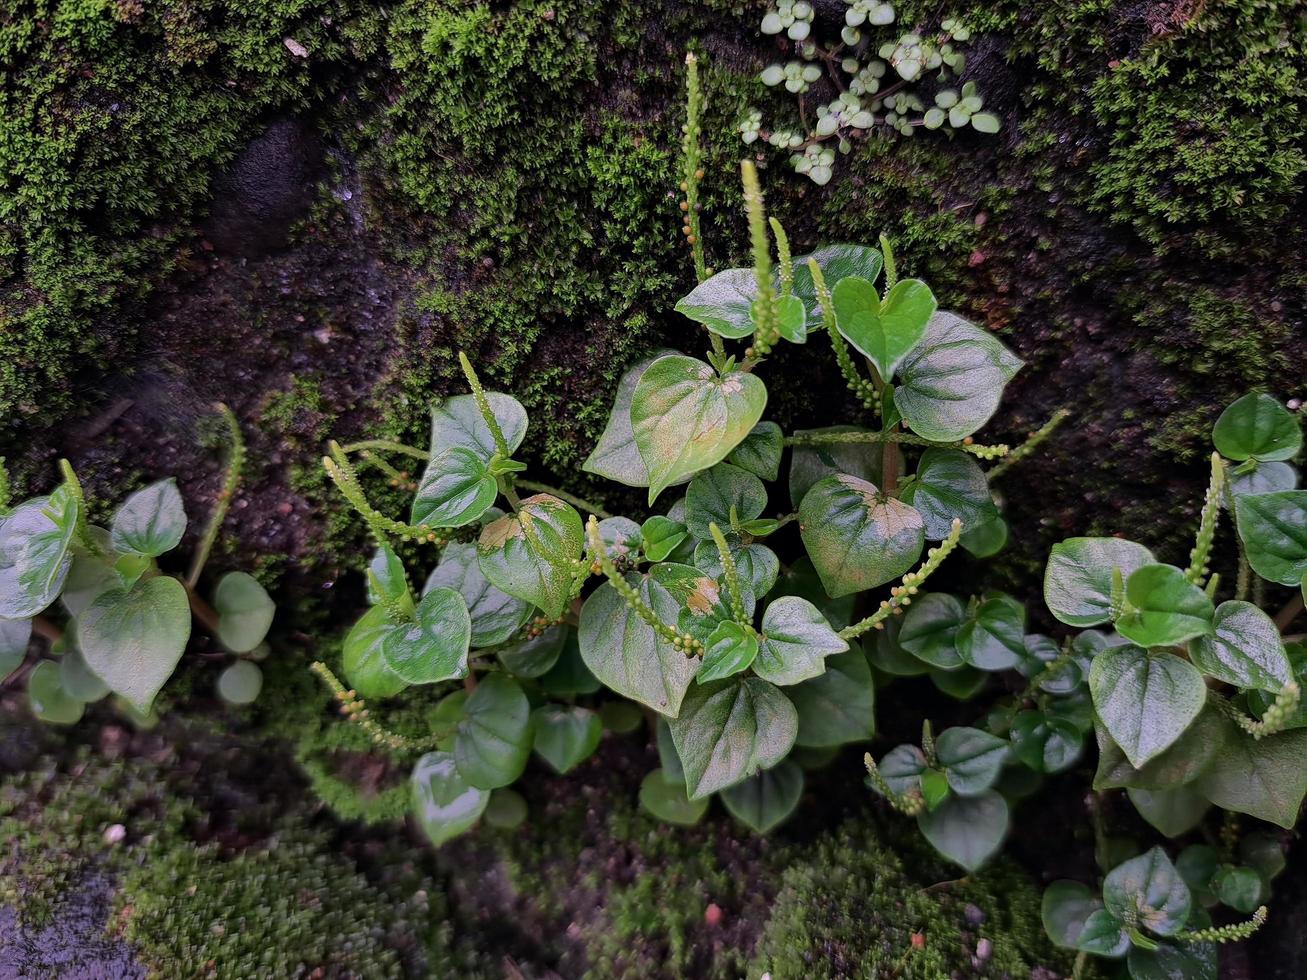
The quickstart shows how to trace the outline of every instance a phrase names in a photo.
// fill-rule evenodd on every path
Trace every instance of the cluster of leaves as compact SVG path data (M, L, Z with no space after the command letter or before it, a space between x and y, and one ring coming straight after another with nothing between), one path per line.
M797 172L824 186L831 179L837 152L850 153L853 140L891 131L910 137L918 127L959 129L970 128L983 133L997 133L1001 123L996 115L982 111L984 102L974 82L965 83L960 90L946 87L936 91L930 109L911 87L930 72L937 72L940 83L962 73L966 57L957 47L971 37L968 28L956 19L944 19L938 33L932 36L909 32L876 47L863 31L864 25L885 26L894 22L896 14L892 4L867 0L849 0L839 39L820 42L811 36L815 10L808 2L784 0L764 15L760 31L774 35L785 31L798 57L785 63L771 63L760 73L761 82L770 87L782 86L798 98L798 123L780 127L764 127L761 109L749 108L737 127L746 145L761 139L778 148L791 151L790 161ZM815 122L810 123L804 96L826 74L837 93L831 102L817 105ZM891 69L897 77L887 81Z
M960 543L988 552L1006 535L979 461L1005 454L1007 448L976 445L970 436L989 419L1020 361L989 333L938 307L925 282L897 277L890 250L838 244L795 259L779 223L767 224L753 166L743 165L755 265L708 276L675 308L707 329L713 346L704 359L667 351L635 364L621 380L608 424L584 469L627 486L646 487L651 509L670 488L685 487L671 506L632 520L527 479L512 455L527 436L528 414L510 394L483 391L470 362L461 359L471 391L435 407L429 450L372 441L333 449L324 465L381 544L367 572L372 606L348 634L342 659L347 688L319 666L351 717L390 747L424 752L412 776L418 818L436 844L470 827L485 812L520 811L520 800L503 792L523 771L532 751L563 772L594 752L604 723L594 707L576 702L603 687L653 714L662 764L641 787L642 804L667 820L693 823L715 793L738 819L763 832L790 814L803 791L803 765L829 759L835 746L868 739L874 731L872 668L859 640L911 607L923 582ZM806 344L811 331L828 337L843 374L875 424L785 434L764 417L768 390L758 371L778 343ZM349 453L389 449L427 460L407 522L395 521L372 508L354 470ZM435 701L428 739L394 736L378 724L362 699L380 700L413 686L461 683ZM392 545L397 539L439 543L441 558L416 597ZM789 511L769 515L769 483L780 479L787 445ZM797 527L801 556L784 568L774 545ZM858 596L899 580L857 623ZM749 342L740 355L726 352L731 339ZM638 725L638 711L608 712ZM913 469L905 452L921 450Z
M1307 773L1300 762L1307 747L1307 710L1300 702L1307 648L1280 635L1302 611L1307 571L1307 492L1296 490L1298 474L1290 462L1302 449L1301 424L1291 411L1266 394L1248 394L1230 405L1214 424L1212 474L1188 568L1162 564L1141 544L1117 538L1072 538L1054 547L1045 572L1045 601L1055 618L1084 629L1072 642L1088 655L1083 665L1099 752L1095 790L1124 789L1141 817L1166 837L1177 838L1199 827L1212 807L1292 829L1307 791ZM1201 844L1184 850L1176 870L1159 848L1111 872L1105 884L1106 910L1092 904L1085 886L1061 882L1049 891L1050 933L1059 943L1100 956L1127 956L1134 977L1163 976L1159 962L1208 964L1185 976L1210 975L1215 965L1202 946L1160 945L1137 931L1140 926L1168 938L1190 923L1190 892L1250 914L1268 897L1270 880L1283 864L1278 844L1257 833L1240 842L1241 860ZM1239 570L1231 598L1219 602L1221 579L1208 571L1221 513L1231 516L1239 549ZM1294 594L1274 617L1260 609L1267 582L1292 587ZM1266 916L1263 908L1249 925L1200 930L1203 939L1241 939ZM1122 881L1146 890L1149 902L1120 899ZM1111 624L1111 633L1091 628Z
M274 617L274 604L258 581L244 572L229 572L218 581L209 605L194 592L238 479L243 450L235 419L225 407L220 407L235 440L222 495L186 576L163 573L157 559L178 547L188 525L182 499L172 478L156 482L129 496L116 510L109 529L90 524L82 486L67 461L62 461L63 482L49 494L9 506L7 487L0 468L0 678L25 678L31 710L42 721L68 725L80 720L86 705L115 693L121 708L136 720L148 720L156 697L175 669L190 638L192 615L208 628L223 647L239 657L224 668L217 681L218 694L233 704L246 704L257 698L263 679L256 661L268 653L263 641ZM46 616L57 601L67 617L62 628ZM43 637L49 657L41 656L33 634Z

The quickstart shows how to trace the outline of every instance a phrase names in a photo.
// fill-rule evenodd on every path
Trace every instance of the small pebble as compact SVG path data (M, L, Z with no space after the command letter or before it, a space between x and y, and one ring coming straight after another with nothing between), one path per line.
M704 914L704 919L706 924L711 927L716 927L721 923L723 915L722 911L718 905L714 903L710 903L706 908Z
M977 942L976 953L976 959L982 963L986 962L993 957L993 945L991 941L986 938L982 938Z
M974 903L969 903L965 906L964 913L966 923L973 927L981 925L985 922L987 917L985 912Z
M113 824L106 829L103 836L106 843L113 845L119 844L125 839L126 833L125 827L121 824Z

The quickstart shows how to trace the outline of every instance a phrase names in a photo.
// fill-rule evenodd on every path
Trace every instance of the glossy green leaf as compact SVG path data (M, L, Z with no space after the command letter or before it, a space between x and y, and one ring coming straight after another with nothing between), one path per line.
M1276 878L1286 868L1287 864L1284 845L1278 836L1267 833L1247 833L1241 835L1238 850L1239 858L1242 863L1255 869L1269 882Z
M906 744L897 746L885 755L877 764L882 776L893 791L898 794L920 793L922 789L921 778L928 768L928 763L921 749L914 745Z
M1252 914L1269 896L1267 887L1261 875L1253 868L1225 865L1218 869L1211 881L1211 888L1222 904L1246 915Z
M518 633L530 618L531 603L509 595L488 581L481 570L476 546L470 543L453 542L444 548L438 565L431 573L424 586L424 594L436 588L452 589L462 595L470 615L471 625L470 644L475 649L496 646L506 642Z
M887 675L909 677L920 676L930 672L931 666L902 647L899 641L903 619L895 616L884 623L883 628L874 632L866 642L867 660L876 670Z
M684 771L677 752L669 724L665 718L659 717L656 724L656 746L661 767L669 779L673 779L679 782L683 792L685 786Z
M999 793L990 790L975 796L950 796L935 809L918 816L918 824L924 836L939 853L970 872L975 871L999 851L1008 829L1009 815L1007 803Z
M1202 588L1189 581L1182 570L1174 566L1150 563L1132 572L1125 582L1126 610L1115 622L1116 630L1127 639L1143 647L1169 646L1211 632L1214 609L1211 599Z
M606 554L616 562L629 562L633 560L640 549L643 541L640 525L628 518L618 516L606 518L598 522L599 535Z
M735 562L739 578L754 595L764 595L772 590L780 571L779 557L768 546L755 542L743 546L740 537L729 533L726 537L729 550ZM721 582L723 569L719 552L715 543L710 541L702 541L695 549L693 559L695 567Z
M670 724L673 740L685 773L687 791L691 799L698 799L742 781L761 769L776 765L790 751L797 734L797 713L793 705L778 688L756 677L738 677L710 685L696 686L687 694L679 715Z
M673 645L629 607L609 582L605 582L588 597L582 608L578 628L581 655L587 667L606 686L618 694L648 706L669 718L678 715L687 689L701 661ZM626 578L663 623L675 624L683 602L681 596L702 607L717 601L717 584L694 568L671 564L655 565L648 575L632 574Z
M498 486L479 451L456 445L444 451L430 461L420 481L412 504L410 521L414 524L438 528L459 527L475 522L494 504L498 494Z
M727 463L720 463L696 476L690 483L686 495L686 526L697 539L711 540L709 525L714 522L723 533L732 530L731 518L732 508L740 522L753 520L762 513L767 503L767 492L761 480L750 472Z
M1247 814L1285 828L1294 827L1307 787L1307 768L1302 761L1307 757L1307 729L1297 729L1257 740L1233 729L1219 744L1210 763L1199 778L1196 787L1214 804L1224 809Z
M0 619L25 619L40 613L53 602L60 592L72 564L71 545L79 515L79 504L66 486L60 486L48 497L35 498L18 505L0 520Z
M723 804L731 815L757 833L766 834L789 818L797 808L804 789L803 769L787 758L773 768L761 770L753 776L722 791L721 796Z
M1229 486L1234 497L1296 489L1298 485L1298 473L1291 464L1280 462L1254 463L1251 469L1239 473L1244 467L1237 467L1228 474Z
M375 605L387 598L411 609L413 605L404 565L398 556L390 546L383 544L374 553L368 567L367 584L368 601Z
M727 462L747 471L765 481L775 481L779 475L784 445L782 430L776 422L763 421L756 424L746 437L727 457Z
M0 682L6 678L24 662L28 648L32 630L32 623L30 619L9 620L0 618Z
M1237 497L1235 501L1238 531L1246 550L1248 560L1254 571L1268 580L1297 588L1307 574L1307 490L1292 490Z
M1036 772L1050 774L1065 771L1077 762L1083 749L1083 733L1067 720L1051 716L1042 711L1031 710L1019 712L1013 721L1009 735L1013 754L1023 763Z
M636 446L631 418L631 407L637 383L644 372L660 355L655 355L641 360L625 372L620 380L606 427L594 449L582 466L583 470L629 486L648 487L649 479L648 471Z
M1024 654L1016 668L1029 679L1041 678L1038 689L1053 694L1067 694L1077 689L1086 678L1081 664L1074 656L1048 674L1047 668L1059 659L1062 652L1058 644L1048 637L1040 634L1030 634L1023 638Z
M1155 951L1133 946L1129 951L1127 962L1130 976L1134 980L1218 980L1218 963L1217 944L1209 942L1196 943L1185 942L1180 944L1162 943Z
M219 617L217 637L226 649L234 653L246 653L258 646L265 638L273 620L277 608L259 581L247 573L237 571L227 573L218 583L213 596L213 606Z
M966 612L959 599L944 593L929 593L916 598L908 608L898 635L898 645L925 663L943 670L951 670L961 667L964 663L957 649L957 636L966 618Z
M354 625L346 636L342 652L342 665L347 684L363 698L377 699L393 696L408 687L407 683L390 669L381 653L385 638L400 628L391 622L384 606L372 606Z
M822 247L793 259L793 294L803 300L808 312L808 325L810 329L820 327L823 322L821 309L816 294L815 286L808 264L809 259L815 260L820 268L827 287L831 289L845 278L856 276L873 283L878 279L883 267L883 257L877 249L865 246L848 244L836 244Z
M921 457L915 478L904 490L902 499L920 512L925 528L925 535L928 540L942 540L951 533L953 519L960 519L964 528L980 527L997 517L997 510L993 502L985 476L973 456L960 450L930 447Z
M875 690L870 669L863 652L856 648L828 656L825 661L825 671L820 675L790 687L784 692L794 704L798 714L797 746L816 748L833 747L848 743L869 740L875 732Z
M1069 949L1079 949L1078 941L1090 916L1103 908L1102 902L1083 883L1067 880L1058 880L1050 884L1044 891L1041 903L1041 917L1046 933L1056 946ZM1125 942L1119 955L1123 955L1129 944L1128 938L1121 934Z
M418 604L412 621L401 623L382 638L381 650L383 659L392 672L408 684L428 684L465 677L467 673L471 623L466 604L460 593L450 588L438 588L427 591Z
M415 765L410 780L415 819L433 845L437 847L473 827L485 811L490 799L490 792L472 786L459 772L452 754L447 752L432 752L422 756Z
M220 697L229 704L238 705L252 704L258 697L262 689L264 675L258 665L247 660L239 660L225 667L217 679L217 690Z
M73 554L72 562L60 592L60 601L70 616L75 618L83 613L99 595L111 588L125 587L129 585L111 564L117 559L109 540L109 531L92 525L88 530L91 536L107 556L107 560L78 549ZM0 578L4 573L0 569ZM0 566L4 560L0 558Z
M930 678L935 687L943 693L959 701L969 701L978 695L986 686L989 678L988 673L966 666L953 670L934 669L930 670Z
M682 541L690 535L686 525L663 516L656 515L647 519L641 527L642 548L649 561L660 562L666 560Z
M595 693L601 689L602 685L585 664L580 652L579 641L576 631L561 627L567 633L557 660L548 672L539 677L537 682L541 690L548 695L564 698Z
M108 685L91 670L73 642L67 651L59 658L60 684L65 693L76 700L88 703L99 701L110 693Z
M550 619L560 618L571 598L584 542L584 530L581 518L574 508L555 497L541 493L523 500L518 513L506 515L484 528L478 541L479 564L483 575L503 592L537 606Z
M534 749L557 773L564 774L594 754L602 737L603 726L597 713L585 707L547 704L532 711L534 731Z
M185 589L178 580L164 575L140 581L130 589L116 589L103 593L78 620L78 643L88 666L114 691L143 713L149 710L158 692L171 675L183 652L190 635L191 617Z
M479 458L487 461L499 451L492 434L484 419L473 395L465 394L443 400L432 409L432 425L429 455L432 461L451 448L460 448L472 451ZM505 439L510 453L514 452L521 444L527 431L528 421L526 411L516 399L507 393L485 392L492 411Z
M751 629L733 621L724 621L719 624L709 636L701 665L694 676L699 683L705 683L726 678L745 671L754 663L759 651L758 637Z
M1131 859L1112 869L1105 878L1103 888L1104 903L1108 911L1121 921L1134 922L1160 936L1169 936L1180 932L1187 922L1192 905L1191 895L1188 887L1163 849L1155 846L1146 853Z
M955 640L956 650L962 661L976 668L989 671L1007 670L1016 667L1026 655L1025 636L1025 612L1023 607L1011 597L1002 596L987 599L979 603L959 628Z
M776 330L782 338L792 343L801 344L806 343L807 331L807 314L803 303L798 297L792 296L781 296L776 299Z
M754 672L764 679L781 686L798 684L821 675L825 669L825 657L848 651L848 643L839 637L817 608L804 599L792 595L777 599L767 606L762 619L760 651L753 664Z
M507 645L498 650L497 656L507 671L519 677L532 678L542 677L551 672L560 659L569 636L567 625L556 624L548 627L533 637L528 637Z
M1165 790L1150 790L1131 788L1126 791L1137 812L1154 828L1169 838L1179 837L1198 826L1210 807L1210 803L1193 785L1189 784Z
M678 775L670 775L662 769L655 769L646 776L640 785L639 798L641 807L658 819L668 823L685 826L691 826L699 822L708 809L711 801L707 798L692 800L687 795L684 780Z
M509 785L523 772L533 745L530 703L520 686L513 680L501 674L490 674L482 679L466 700L465 715L455 737L453 753L460 776L470 785L486 791Z
M1051 613L1063 623L1081 628L1107 623L1111 618L1111 594L1114 569L1120 569L1124 578L1140 567L1155 562L1152 553L1143 546L1123 539L1079 537L1067 539L1052 547L1046 568L1044 583L1044 599Z
M825 477L837 474L846 474L874 484L880 480L882 448L879 444L860 442L832 442L812 445L797 445L793 447L788 483L792 505L797 508L813 485ZM866 432L854 426L840 425L819 429L797 430L796 435Z
M968 727L951 727L940 733L936 740L936 758L947 778L949 787L960 796L975 796L988 790L993 786L1008 758L1009 748L1007 741L982 730Z
M828 594L837 597L874 588L899 577L914 567L924 548L924 527L921 516L910 506L883 494L872 484L846 473L822 478L805 495L799 509L802 540Z
M1194 782L1211 763L1217 750L1231 731L1231 726L1215 707L1207 706L1181 738L1142 767L1135 768L1101 724L1094 726L1099 749L1099 762L1093 785L1094 790L1131 787L1152 790L1168 789Z
M849 596L833 599L826 593L814 566L808 556L801 556L787 568L780 571L776 582L769 594L773 599L785 595L795 595L807 600L817 607L836 630L842 629L850 625L857 597Z
M995 514L979 525L965 526L960 537L960 545L976 558L988 558L1001 552L1006 545L1009 537L1009 528L1007 522L1001 515Z
M74 724L81 720L85 707L84 702L70 695L62 686L59 666L51 661L43 661L37 664L28 678L28 702L35 717L46 723L67 725Z
M929 288L920 280L902 280L893 287L882 301L871 281L857 276L848 276L832 287L832 301L839 331L854 347L874 364L883 380L890 380L903 360L920 342L937 304Z
M1077 940L1077 949L1099 956L1110 958L1118 958L1126 954L1131 947L1131 940L1122 922L1105 909L1098 909L1089 916Z
M1131 765L1139 769L1174 744L1199 714L1205 704L1207 691L1201 674L1192 664L1170 653L1148 653L1136 647L1127 646L1107 649L1095 659L1090 672L1089 683L1095 708L1115 743L1123 750Z
M752 305L757 295L757 282L753 268L734 268L720 271L697 285L693 291L675 304L674 309L720 336L730 339L740 339L753 334L754 326L751 316Z
M631 421L637 448L649 474L649 504L665 489L682 478L708 468L725 458L748 434L761 417L767 401L766 387L756 375L733 370L721 376L703 361L677 354L660 356L643 373L636 386L631 407Z
M1302 447L1301 427L1296 417L1274 398L1263 393L1250 393L1240 398L1225 409L1217 420L1212 433L1213 443L1220 454L1231 460L1283 461L1292 459Z
M155 483L131 495L118 509L113 519L111 530L112 547L121 552L130 552L155 557L170 551L180 543L187 524L183 503L174 479L169 478Z
M1200 636L1190 645L1190 657L1195 666L1209 676L1242 689L1254 688L1276 694L1293 679L1293 672L1280 633L1271 618L1251 603L1239 601L1226 601L1215 610L1212 635Z
M972 434L987 422L997 407L1004 387L1023 364L993 336L952 313L939 311L930 319L924 338L903 361L898 372L900 383L894 390L895 405L908 427L920 436L937 441L954 441Z

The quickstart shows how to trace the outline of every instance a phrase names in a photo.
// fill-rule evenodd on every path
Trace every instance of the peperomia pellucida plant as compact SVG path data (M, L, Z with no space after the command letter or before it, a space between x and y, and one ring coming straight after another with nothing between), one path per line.
M989 554L1007 534L981 464L1009 454L1007 447L974 443L1021 363L994 335L943 310L924 281L898 277L891 246L834 245L794 258L781 224L767 220L753 164L741 166L753 265L708 274L697 203L701 96L691 56L682 209L699 285L674 307L707 330L709 349L699 356L667 350L643 359L622 376L606 428L583 469L625 486L647 488L648 512L632 519L525 478L516 454L528 434L528 413L510 394L485 390L468 358L459 356L469 390L434 407L428 448L376 440L333 446L323 465L379 543L366 573L370 606L344 640L341 682L324 663L313 665L340 699L343 712L389 749L419 755L411 775L416 817L436 845L487 818L523 817L521 799L509 789L534 753L563 773L595 752L604 726L593 696L601 687L641 707L654 723L662 766L647 776L639 792L644 807L670 822L694 822L717 794L733 816L762 832L792 813L803 790L805 766L828 760L837 746L869 739L875 730L872 665L863 646L912 607L928 578L959 545ZM766 416L768 360L778 345L828 343L838 368L862 407L861 417L830 427L787 434ZM383 515L369 500L353 459L388 452L425 463L406 521ZM416 738L387 730L374 704L416 685L431 686L430 735ZM441 555L420 590L413 587L395 548L401 542L434 544ZM974 687L971 660L990 670L986 652L937 666L936 681L948 692ZM624 725L639 714L607 711Z
M184 655L194 618L223 649L208 656L225 664L216 681L217 693L232 704L248 704L258 696L263 677L255 661L267 654L263 643L276 609L260 582L245 572L230 572L219 578L208 602L196 591L241 474L245 450L236 418L225 405L217 408L230 439L229 458L216 505L185 572L164 570L159 560L179 547L188 523L182 499L173 479L160 480L128 496L116 510L108 529L91 523L83 487L68 461L61 461L62 481L51 493L10 506L8 482L0 465L0 675L7 684L26 683L30 706L37 718L50 723L71 724L81 719L86 705L113 694L125 714L141 723L152 718L154 700Z
M797 57L766 66L758 77L767 87L782 87L797 98L795 120L787 125L764 125L762 110L751 106L737 125L746 145L761 140L788 153L793 169L821 186L831 181L837 153L848 154L857 140L893 133L911 137L918 128L947 131L967 129L989 134L1000 131L1000 119L992 113L982 111L985 102L973 80L955 88L944 84L964 72L966 58L961 48L972 32L957 18L943 19L937 32L913 31L890 37L877 46L868 31L893 24L898 14L892 4L881 0L848 0L838 38L821 40L813 34L818 10L809 0L780 0L765 13L759 28L764 35L785 36L781 44ZM828 79L832 100L812 106L808 101L810 89ZM940 84L927 102L915 87L934 71Z
M1164 976L1216 976L1215 943L1245 938L1266 919L1271 880L1285 866L1281 841L1263 829L1244 832L1237 815L1289 830L1295 826L1307 786L1307 708L1300 697L1307 670L1307 647L1293 626L1303 613L1307 576L1307 499L1291 461L1302 451L1301 425L1294 412L1267 394L1252 392L1227 407L1214 426L1210 479L1194 544L1186 567L1160 563L1145 545L1120 538L1072 538L1055 546L1047 564L1044 590L1047 607L1059 621L1082 631L1070 641L1082 688L1088 693L1099 756L1093 787L1100 794L1122 789L1141 818L1169 839L1206 831L1206 840L1182 849L1174 864L1160 847L1133 857L1131 843L1101 850L1130 859L1107 872L1101 901L1081 882L1057 882L1046 892L1043 917L1053 940L1082 954L1125 959L1135 980ZM1226 584L1209 568L1221 523L1231 525L1230 543L1237 549L1234 582ZM1251 919L1212 928L1205 910L1219 904ZM1287 599L1268 607L1269 593L1283 586L1291 590ZM1018 745L1017 715L1010 726L1014 750ZM1213 810L1222 817L1219 829L1208 827Z

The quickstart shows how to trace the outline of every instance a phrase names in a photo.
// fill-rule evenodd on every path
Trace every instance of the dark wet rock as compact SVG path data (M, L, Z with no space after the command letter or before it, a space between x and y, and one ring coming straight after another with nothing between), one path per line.
M291 225L306 215L315 198L317 181L323 175L323 147L311 128L296 120L284 119L273 122L249 144L216 185L211 214L203 229L207 239L219 253L248 257L264 255L287 245Z
M113 886L108 876L91 870L68 889L51 922L41 926L23 925L12 908L0 907L0 977L22 980L57 977L68 980L143 980L148 972L137 962L131 945L106 935L105 923L109 916L113 895Z

